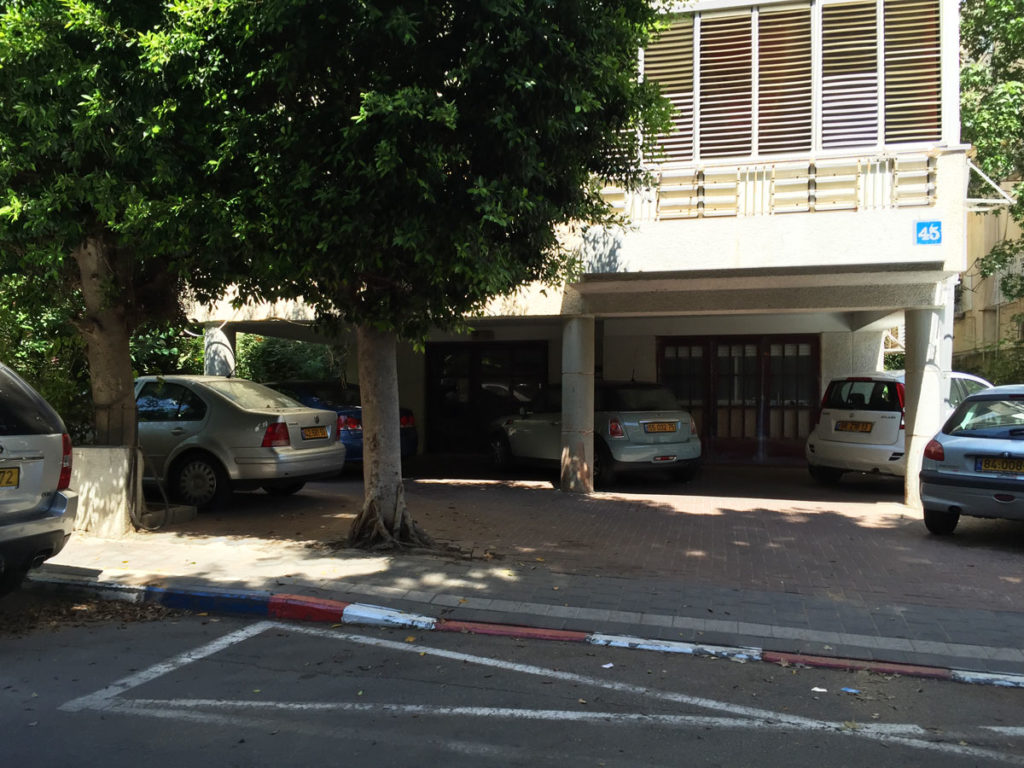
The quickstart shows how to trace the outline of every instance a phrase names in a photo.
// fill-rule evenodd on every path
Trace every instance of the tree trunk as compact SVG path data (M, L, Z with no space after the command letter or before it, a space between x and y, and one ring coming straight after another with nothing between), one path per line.
M72 254L79 268L85 315L75 324L86 342L95 417L96 441L97 445L135 446L137 433L133 375L131 363L126 303L124 299L124 279L115 268L116 259L109 244L99 238L87 238Z
M363 448L364 504L349 533L348 542L350 546L377 550L432 545L431 539L413 522L405 503L401 466L400 423L395 336L361 324L357 329L358 363L362 410Z

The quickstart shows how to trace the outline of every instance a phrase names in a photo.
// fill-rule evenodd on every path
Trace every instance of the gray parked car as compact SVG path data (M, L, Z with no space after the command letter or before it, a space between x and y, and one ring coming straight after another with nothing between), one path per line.
M1024 521L1024 385L1006 385L980 391L964 399L925 449L920 477L924 522L930 532L939 535L950 535L957 526L961 515L985 518L1000 518Z
M669 470L680 480L693 479L701 460L701 442L691 414L681 408L668 387L653 383L600 381L595 384L594 455L593 477L596 485L608 485L618 472ZM499 469L514 462L543 462L557 464L561 456L561 387L554 386L543 389L532 402L523 404L519 414L501 418L492 424L489 441L492 461Z
M72 464L72 443L61 418L39 394L7 366L0 364L0 595L15 588L29 570L61 551L71 535L77 510L78 494L69 490Z
M261 488L272 494L290 494L299 491L307 481L339 474L345 461L345 448L338 438L336 413L307 407L281 393L249 380L211 376L173 375L140 377L136 383L140 443L148 476L164 481L173 499L203 509L219 505L236 489Z

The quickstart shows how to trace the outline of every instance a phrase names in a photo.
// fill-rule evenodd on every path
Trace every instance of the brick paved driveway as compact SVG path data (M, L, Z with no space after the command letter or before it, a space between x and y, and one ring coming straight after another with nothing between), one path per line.
M559 493L545 472L521 472L495 479L482 469L453 460L409 468L405 494L415 519L438 541L498 562L583 574L786 593L861 604L902 603L1024 612L1024 523L963 519L954 537L929 536L919 518L902 505L902 481L858 476L829 489L816 485L802 467L711 467L695 482L685 485L658 479L624 480L610 491L587 497ZM321 543L342 539L361 502L361 479L350 473L337 481L315 484L285 502L261 493L239 494L230 508L203 516L188 525L188 534L259 536Z

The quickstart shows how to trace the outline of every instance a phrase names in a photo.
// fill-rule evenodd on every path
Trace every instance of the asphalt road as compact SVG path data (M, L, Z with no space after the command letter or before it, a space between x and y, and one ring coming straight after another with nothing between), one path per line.
M118 618L57 629L47 625L16 636L0 635L0 722L4 722L3 763L16 766L256 766L566 766L777 766L1024 766L1024 691L916 679L725 661L536 641L259 621L187 615L139 623Z

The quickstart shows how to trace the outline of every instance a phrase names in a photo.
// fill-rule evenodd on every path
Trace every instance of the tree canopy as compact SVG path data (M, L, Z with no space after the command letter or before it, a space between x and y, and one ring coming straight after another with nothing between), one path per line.
M961 73L962 137L977 148L977 161L984 172L998 182L1013 182L1017 203L1011 207L1010 214L1017 223L1024 224L1024 144L1024 0L964 0L961 7L961 41L965 57ZM1016 257L1024 252L1024 239L1008 238L997 244L993 250L978 262L982 276L1001 274L1001 287L1005 296L1012 298L1024 296L1024 275L1010 269Z
M606 219L609 210L599 195L601 179L632 187L642 182L640 138L665 126L666 112L655 85L637 81L638 53L657 21L653 9L643 1L495 0L466 7L448 2L355 2L351 0L269 0L255 5L224 0L215 25L194 31L221 48L204 78L220 88L210 99L223 104L225 119L218 170L222 185L232 189L240 218L236 237L249 247L250 279L240 281L246 295L300 294L326 314L419 339L428 329L453 325L491 298L534 280L557 281L569 274L573 258L556 240L558 226Z

